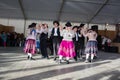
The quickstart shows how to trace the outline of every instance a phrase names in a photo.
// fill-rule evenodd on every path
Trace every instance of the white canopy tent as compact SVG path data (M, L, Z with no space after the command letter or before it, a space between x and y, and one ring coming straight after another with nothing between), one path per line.
M6 23L6 24L13 25L14 22L14 26L20 24L19 27L24 26L24 33L25 33L25 29L27 25L31 22L36 20L37 21L49 21L58 20L64 22L69 21L77 23L97 24L106 24L106 23L115 25L116 24L120 23L120 0L0 0L0 18L7 19L9 20ZM21 28L17 27L18 31L20 30L20 29ZM30 20L32 21L28 22L26 22ZM11 19L15 19L16 20L11 20ZM19 20L21 19L22 21ZM21 30L22 31L23 31L23 29Z
M75 22L92 23L96 23L103 24L107 23L112 24L116 24L120 22L120 0L0 0L0 17L2 18L25 19L29 20L33 19L38 20L52 20L69 21Z

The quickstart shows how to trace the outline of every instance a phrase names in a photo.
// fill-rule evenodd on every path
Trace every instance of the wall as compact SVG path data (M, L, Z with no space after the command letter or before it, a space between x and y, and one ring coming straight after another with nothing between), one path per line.
M105 36L111 39L112 40L114 40L116 36L116 31L108 30L107 31L103 30L98 30L98 34L104 36Z
M22 33L24 32L24 20L20 19L0 19L0 24L7 26L14 26L15 28L15 32Z
M115 25L111 25L99 24L89 24L89 28L91 28L91 26L96 25L98 25L98 30L105 30L106 27L107 30L114 31L115 31Z
M0 25L1 24L8 26L14 26L15 27L15 31L19 33L24 33L24 20L20 19L2 19L1 17L0 21ZM46 23L50 26L48 27L51 27L53 26L53 22L52 21L48 21L34 20L27 20L26 23L25 27L27 30L28 25L32 23L32 22L39 23ZM105 28L105 25L103 24L88 24L90 25L86 24L86 26L89 26L89 28L93 25L98 25L99 27L98 26L99 30L104 30ZM108 25L107 27L106 25L107 30L114 31L115 31L115 26L113 25ZM60 22L60 23L63 27L65 24L65 22ZM80 25L80 23L72 23L74 27L74 25Z
M24 20L20 20L19 18L19 20L11 19L10 18L8 26L9 25L10 26L14 26L15 28L15 32L22 33L24 32Z

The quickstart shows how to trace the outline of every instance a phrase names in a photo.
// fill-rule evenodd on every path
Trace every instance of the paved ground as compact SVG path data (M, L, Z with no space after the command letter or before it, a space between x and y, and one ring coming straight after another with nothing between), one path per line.
M120 54L112 53L99 52L99 58L93 63L84 63L84 60L79 60L81 61L76 62L73 60L72 59L70 64L66 64L64 61L62 64L58 64L57 62L53 61L53 59L52 58L48 60L46 59L41 59L41 56L38 54L33 57L37 59L34 61L27 60L27 55L22 52L22 48L0 48L0 80L120 80Z

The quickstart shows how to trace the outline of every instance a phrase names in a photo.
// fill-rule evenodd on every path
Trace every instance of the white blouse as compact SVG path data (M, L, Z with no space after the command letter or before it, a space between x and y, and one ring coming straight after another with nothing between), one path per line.
M29 28L27 31L27 38L25 39L31 39L36 40L36 32L34 31L33 30L31 34L30 35L31 30Z
M63 36L63 40L72 41L72 39L75 35L75 33L71 30L72 31L65 30L61 30L60 33L61 36Z

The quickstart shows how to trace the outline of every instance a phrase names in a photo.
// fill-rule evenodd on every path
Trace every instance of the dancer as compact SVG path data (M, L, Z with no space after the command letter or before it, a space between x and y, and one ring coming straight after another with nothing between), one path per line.
M59 59L59 63L61 63L62 58L65 57L66 59L66 63L69 64L69 60L70 58L74 58L76 55L74 47L74 44L72 39L74 36L75 35L73 31L72 30L71 26L72 26L70 22L68 22L65 24L66 28L64 29L60 28L60 33L62 37L63 35L62 43L61 41L60 46L58 51Z
M78 32L78 26L75 26L71 29L74 31L75 35L73 39L74 44L75 48L76 56L74 57L75 61L79 60L77 59L80 58L79 50L80 52L79 48L80 50L80 44L79 39L81 36Z
M97 46L97 42L96 37L97 39L97 33L94 31L90 29L91 30L88 30L84 28L83 28L81 32L82 32L85 37L88 37L88 41L86 45L85 51L86 57L85 63L86 61L86 63L89 62L89 56L91 56L91 57L90 61L93 62L93 59L96 54L97 54L98 50Z
M48 31L48 25L46 24L42 24L41 28L40 32L41 30L40 35L41 33L40 38L40 48L42 56L42 58L46 58L49 59L47 51L47 45Z
M36 29L36 23L31 23L33 24L29 25L28 30L28 34L26 39L25 48L24 49L25 53L29 54L28 55L28 59L30 60L34 60L36 59L32 58L32 55L35 54L36 50L35 48L36 46L36 32L35 27Z
M78 33L82 36L78 38L79 46L79 52L78 50L80 57L80 59L83 59L83 55L85 46L84 42L85 44L85 38L81 33L82 27L83 29L85 24L80 24L80 26L78 28Z
M54 27L51 32L51 37L53 44L53 50L54 56L54 60L56 60L57 56L57 54L59 46L61 39L60 35L59 22L58 21L54 21L53 23Z

